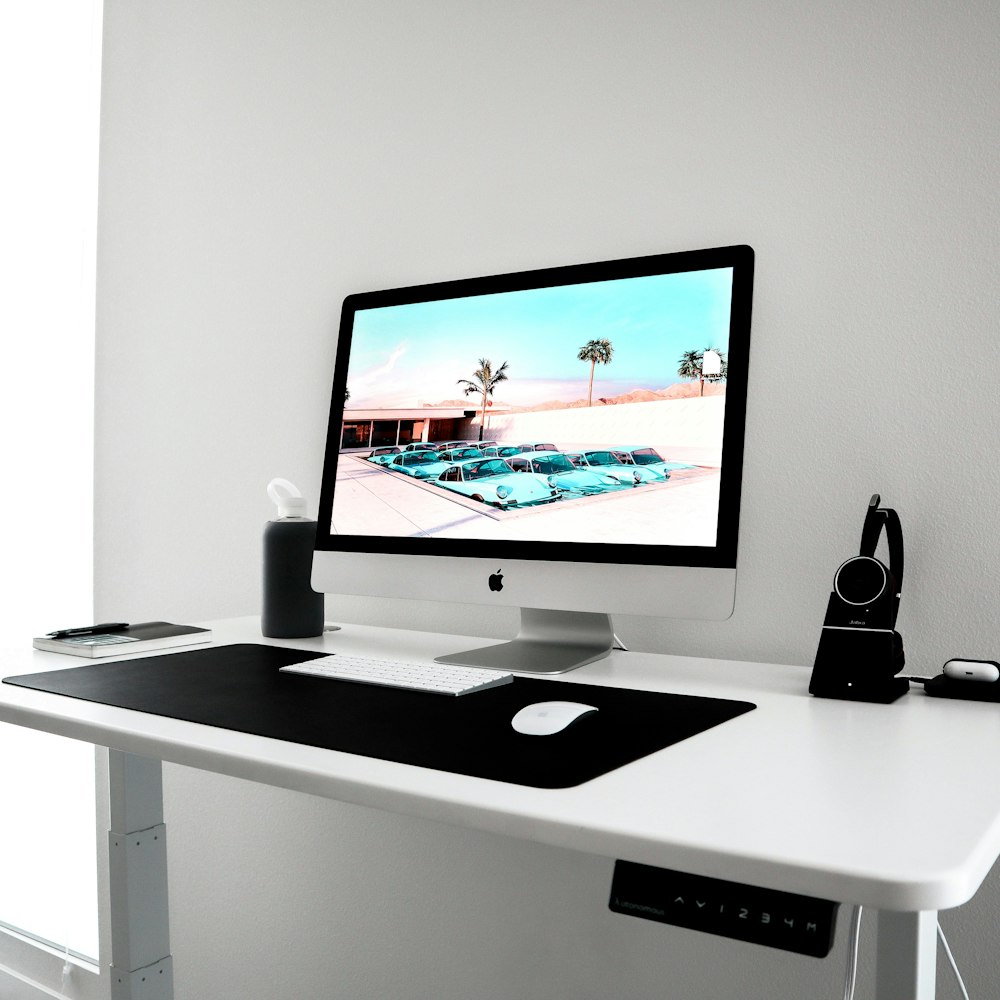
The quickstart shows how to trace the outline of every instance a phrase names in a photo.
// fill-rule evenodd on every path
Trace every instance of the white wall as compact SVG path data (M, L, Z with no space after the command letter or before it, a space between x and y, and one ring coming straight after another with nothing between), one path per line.
M901 512L908 546L902 628L912 671L932 671L950 655L996 658L995 606L1000 545L996 307L997 6L990 2L705 3L701 0L478 2L107 0L98 300L97 615L200 619L257 611L265 482L282 474L317 496L338 306L346 292L508 270L744 242L758 251L737 613L722 625L621 617L615 627L638 649L809 664L835 566L857 546L862 511L873 491ZM841 956L823 964L644 925L605 912L610 861L425 824L171 768L167 774L178 998L295 996L437 998L666 996L689 1000L837 994ZM504 635L513 615L429 604L334 598L330 617ZM996 993L1000 966L980 930L1000 919L1000 895L991 881L973 904L945 918L975 996ZM556 974L567 954L582 956L567 983Z

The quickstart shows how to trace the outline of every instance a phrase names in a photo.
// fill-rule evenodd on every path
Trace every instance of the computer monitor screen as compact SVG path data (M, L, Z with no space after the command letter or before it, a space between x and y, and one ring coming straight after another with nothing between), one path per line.
M620 611L671 614L670 591L702 581L702 603L692 609L689 594L680 607L681 617L725 617L732 609L738 534L753 262L752 249L740 246L522 272L351 295L344 302L337 352L320 509L314 587L341 592L516 604L522 608L601 613ZM650 600L649 587L662 588L659 603Z

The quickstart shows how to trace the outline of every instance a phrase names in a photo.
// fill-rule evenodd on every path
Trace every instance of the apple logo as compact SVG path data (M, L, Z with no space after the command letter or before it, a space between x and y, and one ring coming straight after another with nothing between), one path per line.
M495 573L490 575L488 579L488 586L491 591L498 592L503 589L503 573L499 570Z

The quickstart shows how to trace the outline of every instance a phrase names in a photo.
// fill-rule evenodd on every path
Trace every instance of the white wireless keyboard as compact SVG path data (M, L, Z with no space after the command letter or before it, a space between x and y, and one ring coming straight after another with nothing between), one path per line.
M513 680L513 674L490 669L438 664L422 664L365 658L342 654L336 654L282 667L279 672L294 673L330 679L341 680L450 695L461 695L507 684Z

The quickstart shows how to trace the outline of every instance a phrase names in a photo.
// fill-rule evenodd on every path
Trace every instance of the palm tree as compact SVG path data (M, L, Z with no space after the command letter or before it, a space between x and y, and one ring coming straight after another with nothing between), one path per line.
M606 339L588 341L578 352L578 360L591 362L591 366L588 390L588 407L592 405L592 392L595 367L597 363L606 364L610 363L613 353L612 343Z
M464 395L482 394L482 405L483 419L480 427L479 440L483 441L485 429L488 397L491 396L496 385L508 379L506 372L508 362L504 362L494 371L490 359L479 358L479 368L472 373L472 380L462 379L458 380L457 384L464 386Z
M678 376L684 379L698 379L700 384L700 395L703 395L703 383L702 362L703 354L697 351L685 351L680 360L677 372Z

